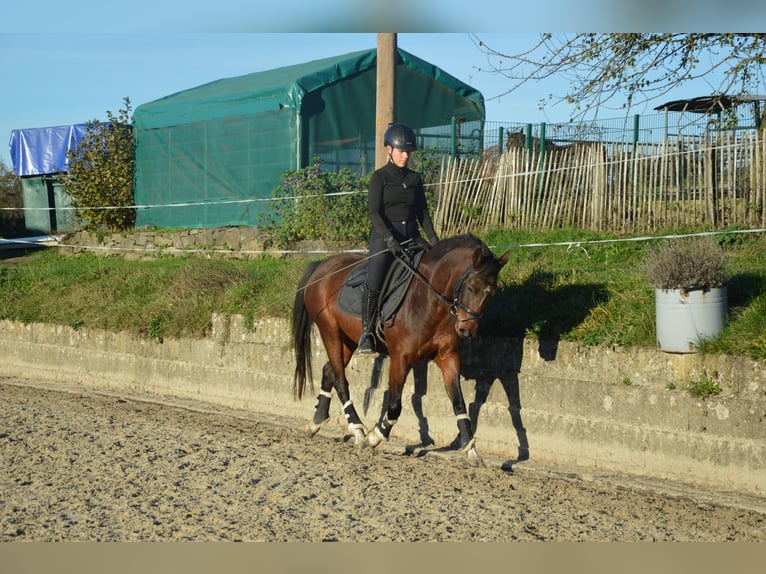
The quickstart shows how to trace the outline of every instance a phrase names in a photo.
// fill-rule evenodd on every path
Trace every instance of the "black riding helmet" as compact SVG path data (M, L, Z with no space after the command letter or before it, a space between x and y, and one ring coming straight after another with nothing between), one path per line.
M384 145L398 149L411 152L417 150L417 143L414 131L406 125L401 123L394 123L389 126L384 135Z

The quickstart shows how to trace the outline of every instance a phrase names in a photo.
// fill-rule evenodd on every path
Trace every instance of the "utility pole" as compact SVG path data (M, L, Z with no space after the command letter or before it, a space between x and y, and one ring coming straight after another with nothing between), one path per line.
M376 169L386 164L388 160L387 153L383 141L384 135L390 123L395 121L396 102L395 98L396 88L396 72L397 38L396 33L377 33L377 74L376 97L375 165Z

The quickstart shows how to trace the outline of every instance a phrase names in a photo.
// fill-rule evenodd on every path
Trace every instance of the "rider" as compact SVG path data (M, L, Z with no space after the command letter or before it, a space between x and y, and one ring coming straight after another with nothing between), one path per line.
M421 238L418 223L422 228L431 244L438 240L429 212L421 175L407 167L413 151L417 149L416 135L411 128L401 123L392 123L384 134L384 143L388 156L388 162L372 174L368 190L368 206L372 227L369 243L369 254L367 278L362 301L362 312L363 328L358 347L360 353L372 353L374 349L373 331L377 316L379 295L388 270L395 257L402 253L402 242Z

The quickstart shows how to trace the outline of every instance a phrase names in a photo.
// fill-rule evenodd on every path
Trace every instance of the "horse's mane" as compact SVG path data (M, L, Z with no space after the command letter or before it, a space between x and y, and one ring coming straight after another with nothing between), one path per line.
M481 258L477 272L483 275L488 275L497 274L501 265L487 245L480 239L476 236L470 233L466 233L446 238L436 243L428 253L429 261L434 262L445 260L452 254L462 253L467 254L469 258L473 258L477 248L481 249Z
M477 247L481 247L485 251L485 255L491 255L491 253L484 243L476 236L471 233L467 233L445 238L437 242L432 248L430 252L434 258L439 258L456 249L465 248L475 249Z

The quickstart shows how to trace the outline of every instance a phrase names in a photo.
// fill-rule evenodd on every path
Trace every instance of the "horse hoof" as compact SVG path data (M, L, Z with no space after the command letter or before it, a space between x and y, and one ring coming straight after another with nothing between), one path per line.
M380 432L377 426L371 432L367 434L366 439L364 442L363 446L373 449L377 447L385 438Z
M305 430L309 437L313 437L329 420L329 417L323 421L319 423L310 422L306 425Z
M359 427L352 430L354 442L354 446L362 449L365 445L367 437L368 436L365 429L363 427Z
M471 447L466 453L468 462L471 466L480 467L485 467L485 464L483 460L475 447Z

